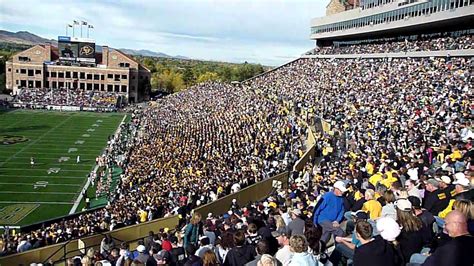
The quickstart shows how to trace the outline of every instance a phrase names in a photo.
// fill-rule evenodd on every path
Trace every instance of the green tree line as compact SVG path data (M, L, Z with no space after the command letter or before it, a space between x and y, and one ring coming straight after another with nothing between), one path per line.
M151 86L153 91L163 91L169 93L177 92L182 90L189 86L199 83L207 81L219 80L225 82L242 81L262 73L269 68L258 64L251 64L246 62L242 64L227 63L223 62L201 61L197 60L177 59L150 57L136 56L135 58L151 71L152 75L151 80Z

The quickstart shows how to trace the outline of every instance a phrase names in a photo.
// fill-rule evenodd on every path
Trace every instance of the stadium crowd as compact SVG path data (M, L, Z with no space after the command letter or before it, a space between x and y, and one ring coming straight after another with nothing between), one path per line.
M474 49L474 41L472 33L467 35L455 36L422 36L416 39L392 40L386 40L374 41L372 40L368 43L362 42L355 44L344 44L320 47L315 48L306 54L311 55L354 54L390 53L429 51L452 50L470 49Z
M14 102L26 106L33 106L36 108L44 108L47 106L72 106L81 107L104 108L115 108L119 94L114 92L94 92L77 89L67 89L63 88L59 89L37 88L26 88L21 90L19 94L15 97Z
M121 266L125 261L137 263L156 263L181 261L185 265L279 265L337 265L342 262L358 265L420 265L472 265L474 256L469 256L469 248L473 246L473 149L472 58L453 58L345 59L300 59L246 82L241 88L219 83L202 84L160 100L156 107L145 109L139 116L140 125L118 192L107 207L33 232L13 235L3 239L3 254L7 254L142 222L173 214L181 215L181 225L184 229L174 236L169 232L151 233L134 252L108 238L103 241L106 248L88 253L82 260L97 261L105 258ZM227 214L218 218L210 214L195 214L187 224L191 209L288 169L303 152L307 128L300 122L319 115L331 129L318 137L318 153L323 157L320 163L310 162L303 171L293 173L289 190L280 190L269 199L241 208L234 203Z

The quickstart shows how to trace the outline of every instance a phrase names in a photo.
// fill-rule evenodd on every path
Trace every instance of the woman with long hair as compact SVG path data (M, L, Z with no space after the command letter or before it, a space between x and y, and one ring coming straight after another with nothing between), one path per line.
M220 265L220 264L215 253L211 250L207 250L204 254L203 259L203 266L216 266Z
M282 216L280 215L275 215L274 218L276 226L276 230L274 231L278 231L286 228L286 224Z
M201 221L202 217L200 213L196 212L195 212L192 217L190 221L186 226L183 241L183 245L185 249L189 244L192 244L197 245L199 237L199 233L202 231L201 226Z
M424 241L424 237L422 229L423 225L421 219L416 216L413 212L411 202L406 199L399 199L395 204L397 207L397 221L401 228L401 232L397 239L404 263L408 263L412 254L420 252L423 247Z
M314 256L316 260L317 260L324 264L328 261L328 258L325 252L326 247L325 243L321 240L322 233L322 229L319 225L315 226L314 224L310 222L305 224L305 228L304 235L306 238L308 245L308 253Z
M229 250L233 248L235 245L233 238L233 234L232 233L228 231L224 231L216 240L215 252L220 263L223 264L225 260L225 258Z

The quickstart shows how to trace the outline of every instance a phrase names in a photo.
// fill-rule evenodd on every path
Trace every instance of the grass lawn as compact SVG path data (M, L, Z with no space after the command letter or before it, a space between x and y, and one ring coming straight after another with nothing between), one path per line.
M0 112L0 225L25 225L68 214L84 185L88 174L95 165L95 159L106 145L107 137L113 134L124 117L125 114L109 113L66 112L23 110ZM35 165L30 166L30 157L34 157ZM77 164L76 158L79 154L81 163Z

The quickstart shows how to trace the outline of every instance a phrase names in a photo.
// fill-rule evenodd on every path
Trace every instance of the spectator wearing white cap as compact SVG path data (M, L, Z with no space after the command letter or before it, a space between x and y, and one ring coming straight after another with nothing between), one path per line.
M440 191L444 192L448 198L450 198L454 197L455 193L455 187L452 183L452 181L450 177L446 175L444 175L438 178L434 178L439 182L439 187Z
M465 199L467 200L474 201L474 191L471 187L471 184L469 180L464 176L459 176L459 178L452 183L455 185L455 193L456 191L455 198L457 200Z
M327 243L332 235L339 236L343 236L343 231L340 227L339 223L342 221L345 210L344 205L344 200L343 195L347 190L344 181L336 181L334 184L334 190L328 192L323 195L314 208L313 219L314 224L318 224L322 226L323 230L323 234L321 240Z

